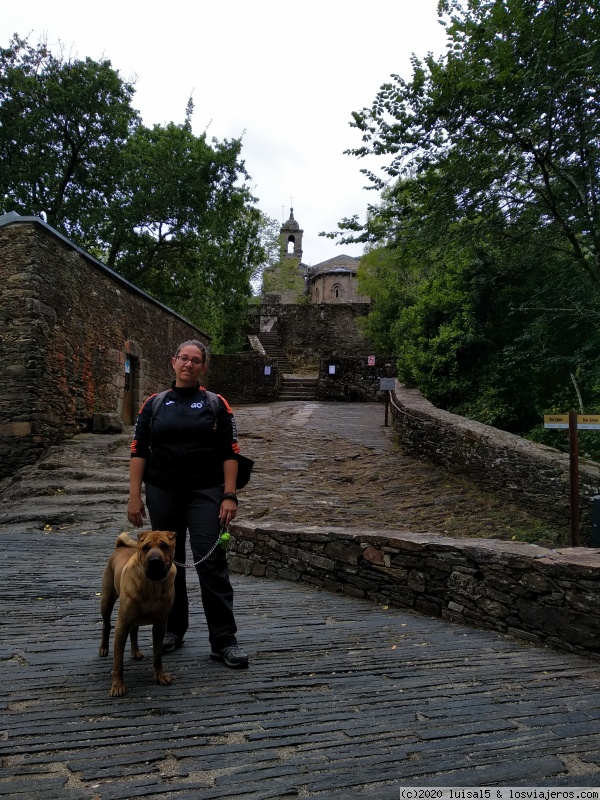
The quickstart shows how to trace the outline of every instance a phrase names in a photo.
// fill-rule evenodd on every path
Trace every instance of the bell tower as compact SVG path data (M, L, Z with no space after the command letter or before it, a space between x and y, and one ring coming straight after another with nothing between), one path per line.
M280 230L280 238L283 256L285 258L295 258L301 261L302 255L302 239L303 231L299 226L298 222L294 219L293 208L290 208L290 217L282 226Z

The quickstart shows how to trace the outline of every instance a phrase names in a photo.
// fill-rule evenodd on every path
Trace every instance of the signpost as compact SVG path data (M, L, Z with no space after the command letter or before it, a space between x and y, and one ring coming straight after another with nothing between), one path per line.
M385 404L385 419L384 426L387 427L388 425L388 420L390 397L390 392L394 390L395 386L396 378L394 377L391 378L387 377L380 377L380 391L386 391Z
M568 414L552 415L544 415L544 427L548 429L569 429L569 461L570 483L570 514L571 542L572 546L579 546L580 540L579 534L580 522L579 509L580 505L579 484L578 429L593 430L600 430L600 415L584 415L572 410Z

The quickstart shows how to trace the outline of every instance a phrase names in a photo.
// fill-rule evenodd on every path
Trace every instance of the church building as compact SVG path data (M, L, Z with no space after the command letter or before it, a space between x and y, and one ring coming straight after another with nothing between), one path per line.
M290 208L290 218L280 227L281 257L280 263L265 271L263 278L263 297L271 303L296 304L308 295L312 304L335 304L370 303L370 298L359 294L357 275L360 259L347 255L339 255L314 265L307 265L302 261L303 251L302 242L303 232L294 216L293 208Z

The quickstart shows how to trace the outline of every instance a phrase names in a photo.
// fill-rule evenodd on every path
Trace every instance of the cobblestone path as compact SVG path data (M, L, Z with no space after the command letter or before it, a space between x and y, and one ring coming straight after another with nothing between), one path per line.
M568 531L558 530L500 499L479 491L469 482L433 466L405 455L392 441L391 428L384 428L384 407L379 404L311 403L277 403L271 405L242 407L235 411L244 452L257 460L256 469L250 490L244 494L239 514L244 519L264 519L311 524L333 524L344 526L434 532L446 535L508 539L513 538L547 544L567 541Z
M166 657L177 683L166 688L152 683L149 628L139 631L145 661L125 661L126 698L110 699L110 660L98 658L100 634L99 593L103 566L125 521L129 432L118 436L84 435L51 450L43 460L0 488L0 606L2 610L0 728L0 796L6 800L262 800L296 797L314 800L398 800L400 787L439 786L598 787L600 783L600 668L595 660L533 646L490 631L479 631L303 585L234 575L239 639L251 656L250 669L238 672L211 662L197 584L190 580L191 624L184 647ZM279 404L236 408L243 450L257 461L255 475L241 505L241 517L445 531L453 534L512 536L514 531L540 532L538 523L476 492L468 484L403 456L382 427L382 406Z
M502 500L477 490L473 484L436 467L404 455L392 441L390 428L384 428L384 407L379 404L313 403L292 402L235 407L242 451L256 461L251 483L240 495L239 520L268 520L344 526L434 532L452 536L513 538L550 545L567 541L568 531L555 529ZM78 525L98 529L128 527L124 512L128 487L127 476L131 430L122 435L107 436L84 434L52 450L44 460L22 472L20 480L5 487L0 496L0 524L33 523L40 527Z

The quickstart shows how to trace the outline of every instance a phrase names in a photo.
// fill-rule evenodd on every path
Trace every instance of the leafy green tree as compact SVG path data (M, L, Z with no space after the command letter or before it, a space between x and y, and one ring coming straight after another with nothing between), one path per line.
M295 297L295 302L301 302L303 297L305 297L305 286L304 279L300 270L300 258L286 257L280 245L280 258L263 272L262 289L262 294L275 293L280 293L291 297Z
M600 223L598 189L600 150L600 97L597 91L597 78L600 68L600 16L595 3L575 0L440 0L439 15L446 18L448 41L446 54L437 60L431 53L422 61L413 57L413 79L407 82L397 75L380 90L371 108L354 113L354 125L363 133L363 146L353 151L358 156L373 154L391 157L384 171L394 179L399 176L419 177L434 169L442 169L446 183L439 186L439 203L455 207L461 216L478 216L503 229L525 210L538 227L551 228L550 246L568 254L578 268L600 283ZM382 186L382 179L368 172L376 186Z
M576 0L473 0L438 4L448 30L448 48L443 58L413 59L412 81L395 76L381 88L372 107L353 114L354 124L363 133L363 146L351 152L358 156L379 155L385 163L382 177L366 170L374 188L383 189L380 203L371 205L365 226L356 217L340 222L338 238L365 243L369 251L362 263L358 278L375 303L367 321L368 333L383 349L397 353L399 376L439 405L499 427L540 437L539 424L543 413L576 406L575 380L589 413L600 409L599 352L600 266L598 197L600 112L596 83L600 68L600 18L593 4Z
M98 218L106 191L119 167L120 151L137 121L137 113L131 106L133 87L122 80L109 61L95 62L89 59L64 62L52 55L42 43L36 49L15 35L7 48L0 49L0 161L3 166L0 172L0 198L5 210L37 215L44 212L48 222L77 241L90 221Z
M4 167L0 175L0 196L3 208L27 214L45 213L48 222L144 290L182 314L211 335L216 350L238 349L248 297L269 257L269 222L256 206L248 185L249 178L241 157L242 139L220 141L192 134L193 101L188 102L184 123L145 128L131 105L133 87L122 80L109 61L76 60L67 62L53 56L42 43L36 48L16 36L0 54L0 159Z
M232 330L239 331L251 289L251 280L266 257L261 237L264 220L244 182L247 177L240 155L241 140L208 143L205 135L195 136L187 123L147 128L139 124L123 147L121 176L108 199L105 217L87 233L90 243L100 244L106 255L106 263L142 288L185 315L216 337L215 348L234 346L229 340Z

